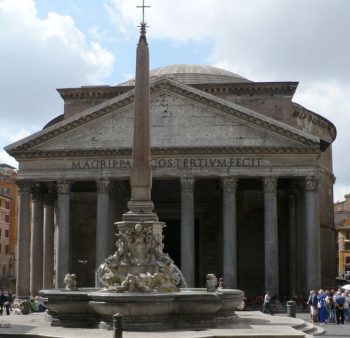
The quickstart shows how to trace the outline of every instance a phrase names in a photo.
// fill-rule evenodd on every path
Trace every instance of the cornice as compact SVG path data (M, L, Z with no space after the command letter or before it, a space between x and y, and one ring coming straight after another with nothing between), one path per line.
M106 99L121 95L133 89L135 86L85 86L87 87L73 88L64 88L56 89L64 100L79 99L92 98L106 98Z
M337 131L336 128L333 123L328 120L322 116L318 114L307 109L299 104L293 102L293 109L292 116L300 120L305 120L309 122L314 126L318 128L326 130L329 134L331 138L331 141L334 141L337 135Z
M200 90L210 93L221 93L241 95L248 95L260 93L272 95L277 94L288 94L292 97L294 94L298 85L298 82L249 82L245 83L236 83L204 84L196 84L191 86Z
M336 178L332 171L331 171L328 169L324 167L320 166L319 169L319 173L324 175L334 184L336 180Z
M222 92L231 93L235 93L243 95L259 92L272 94L277 93L288 93L293 96L299 83L289 81L287 82L262 82L222 83L214 84L216 83L202 84L188 84L188 86L210 93ZM61 88L57 89L63 99L81 99L95 97L103 97L108 98L117 96L133 89L135 86L110 86L85 86L77 88Z
M278 154L319 154L320 151L318 147L220 147L210 148L206 147L202 148L198 147L187 147L185 148L152 148L151 152L153 156L175 156L180 155L186 156L201 155L240 155L244 154L249 155L257 155L259 154L264 155L269 154L273 155ZM15 152L16 159L41 158L52 158L71 157L78 158L82 157L87 158L106 156L117 157L131 157L132 152L132 148L123 148L121 149L112 149L108 150L104 149L100 150L78 150L34 151L21 151Z

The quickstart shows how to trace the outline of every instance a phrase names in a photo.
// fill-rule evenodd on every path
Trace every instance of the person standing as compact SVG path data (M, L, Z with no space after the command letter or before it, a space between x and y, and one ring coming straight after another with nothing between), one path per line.
M345 297L344 308L344 320L349 321L350 321L350 303L349 290L347 290L343 293L344 299Z
M8 293L5 293L4 298L4 304L6 312L6 315L10 315L10 311L11 307L10 300Z
M311 290L310 293L309 297L308 302L307 302L310 308L311 323L317 323L318 305L318 303L317 294L315 290Z
M264 298L263 308L263 312L266 313L267 313L267 310L272 316L273 314L273 313L271 305L271 296L269 292L267 291Z
M3 313L4 305L5 301L5 297L4 292L5 291L1 290L0 295L0 315L4 314Z
M328 306L329 312L329 322L331 323L335 323L335 305L334 296L334 292L332 289L326 298L326 301Z
M335 302L336 320L337 324L344 324L344 308L345 298L342 294L340 289L339 288L335 297Z
M326 295L322 288L318 294L318 301L319 317L319 321L321 325L324 325L326 321L327 314L326 303Z

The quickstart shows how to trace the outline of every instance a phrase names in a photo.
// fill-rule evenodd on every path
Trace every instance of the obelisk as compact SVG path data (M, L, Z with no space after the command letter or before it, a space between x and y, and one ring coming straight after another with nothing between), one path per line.
M112 291L121 292L179 292L180 273L170 257L163 252L163 237L162 233L165 223L159 221L153 210L153 204L151 200L152 175L151 168L150 123L149 51L146 36L146 25L143 16L139 41L137 48L134 105L134 123L132 156L133 162L130 179L131 198L128 204L128 212L123 215L123 221L116 223L118 229L116 247L116 252L105 260L104 268L107 272L100 278L102 284ZM143 13L146 6L143 1Z
M153 211L154 206L151 200L152 175L151 170L150 122L150 96L149 73L149 51L146 36L146 25L143 14L143 18L141 25L139 42L137 47L135 85L134 114L133 146L132 153L132 158L133 162L130 180L131 192L131 198L128 204L129 211L123 215L123 221L157 221L158 217ZM143 11L146 6L142 5Z

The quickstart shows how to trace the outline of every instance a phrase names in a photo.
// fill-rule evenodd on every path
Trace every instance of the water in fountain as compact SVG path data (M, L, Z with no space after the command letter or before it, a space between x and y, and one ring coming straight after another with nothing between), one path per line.
M184 288L188 288L187 282L186 281L181 271L176 264L173 263L174 268L178 273L180 277L181 283L181 287Z

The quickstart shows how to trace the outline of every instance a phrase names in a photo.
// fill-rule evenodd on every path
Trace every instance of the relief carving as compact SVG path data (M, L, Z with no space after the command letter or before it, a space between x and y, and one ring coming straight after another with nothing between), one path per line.
M159 232L154 232L153 227L138 223L134 226L130 226L126 229L118 231L116 245L117 249L115 253L107 258L99 270L101 276L97 276L102 284L106 289L111 291L122 292L126 291L131 292L135 291L150 292L174 292L179 291L180 277L179 269L174 264L172 260L168 255L163 253L163 235ZM154 273L150 273L143 268L146 266L153 266ZM137 273L130 273L130 271L140 271Z

